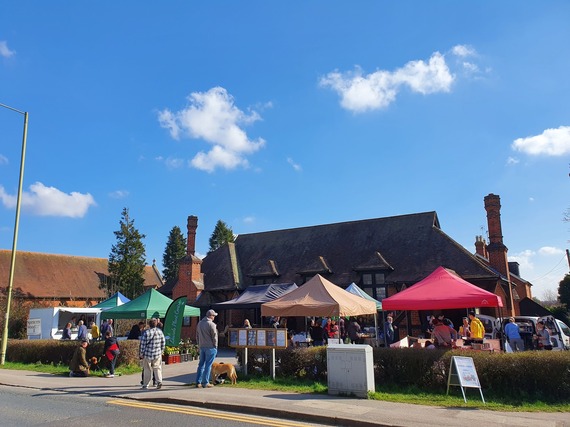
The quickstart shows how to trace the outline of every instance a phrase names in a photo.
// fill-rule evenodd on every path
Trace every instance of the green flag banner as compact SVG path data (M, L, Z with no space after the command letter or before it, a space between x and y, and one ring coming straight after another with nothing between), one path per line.
M178 346L180 342L181 327L183 320L185 306L188 298L184 296L178 298L171 303L166 313L163 331L166 339L166 345L171 346Z

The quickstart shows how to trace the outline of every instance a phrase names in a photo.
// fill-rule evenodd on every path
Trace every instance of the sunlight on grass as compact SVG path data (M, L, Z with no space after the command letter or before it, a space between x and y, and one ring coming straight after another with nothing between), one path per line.
M29 364L10 362L5 362L4 366L0 365L0 369L15 370L23 370L46 373L65 376L69 375L69 369L67 365L59 364L58 365L37 363L35 364ZM141 370L140 366L136 365L122 365L116 368L116 372L125 375L139 373L140 375ZM100 373L94 373L95 376Z
M369 399L382 401L429 406L438 406L450 408L474 408L498 411L517 412L570 412L570 403L554 403L538 401L521 401L515 396L497 396L487 395L483 389L486 404L482 403L478 389L466 389L467 404L465 403L458 387L452 387L449 396L444 393L430 393L413 388L403 388L385 387L378 386L376 392L369 394ZM248 389L279 391L306 394L327 394L328 387L326 383L290 378L278 378L274 380L268 377L241 376L237 385L225 383L222 387L234 387ZM65 365L29 364L6 362L0 369L17 370L25 370L67 376L70 369ZM137 365L118 366L116 372L123 375L140 374L141 368Z
M369 393L369 399L382 401L429 406L439 406L451 408L475 408L488 410L514 412L570 412L570 403L549 403L537 401L533 402L519 402L512 398L488 396L483 392L486 404L482 402L479 391L475 389L466 389L467 404L465 403L459 389L451 388L449 396L444 393L429 393L413 389L385 389L377 388L377 392ZM279 391L299 393L310 393L326 394L328 389L327 384L319 383L314 383L310 381L294 380L287 378L278 378L274 381L269 377L241 377L239 383L234 386L225 383L224 386L263 390Z

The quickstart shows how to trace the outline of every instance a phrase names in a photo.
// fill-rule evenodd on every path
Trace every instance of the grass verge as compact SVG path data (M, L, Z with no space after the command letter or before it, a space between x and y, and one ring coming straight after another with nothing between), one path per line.
M37 372L48 373L55 375L68 376L69 374L69 369L67 365L59 364L58 365L37 363L33 364L29 364L10 362L5 362L4 366L0 366L0 368L10 370L24 370ZM126 375L138 373L140 374L141 370L140 366L136 365L121 365L115 369L115 373L119 373L122 375ZM98 370L95 375L100 373ZM106 370L105 366L103 369Z
M454 408L472 408L511 412L570 412L570 403L534 401L525 401L514 396L494 396L483 391L486 403L482 403L479 389L466 389L467 404L464 401L460 390L457 386L450 389L450 394L422 391L413 387L407 388L402 388L383 386L377 386L375 393L369 393L369 399L390 402ZM327 384L306 380L291 378L278 378L274 380L269 377L247 376L241 375L236 386L226 383L222 387L236 387L248 389L279 391L298 393L310 393L326 394L328 389ZM0 368L11 370L26 370L67 376L69 371L66 365L28 364L7 362ZM123 375L140 374L141 370L138 365L122 365L115 370Z
M500 396L486 395L483 389L483 394L486 404L483 403L478 389L465 389L467 401L465 403L459 387L452 387L449 394L423 391L413 388L404 388L377 386L375 392L369 394L369 399L389 402L453 408L474 408L498 411L515 412L570 412L570 403L560 402L526 401L520 400L513 396ZM269 377L247 377L241 376L237 385L232 387L301 393L315 393L326 394L328 389L327 384L288 378L277 378L273 380Z

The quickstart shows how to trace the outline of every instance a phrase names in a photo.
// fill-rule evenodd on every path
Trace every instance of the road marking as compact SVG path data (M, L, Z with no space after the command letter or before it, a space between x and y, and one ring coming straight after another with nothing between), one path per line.
M283 427L308 427L308 424L302 424L289 421L281 421L270 419L265 419L260 417L252 416L233 415L208 411L189 407L181 407L168 405L126 400L119 400L108 401L107 403L117 405L124 406L169 412L191 415L213 418L236 421L252 424L257 424L266 426Z

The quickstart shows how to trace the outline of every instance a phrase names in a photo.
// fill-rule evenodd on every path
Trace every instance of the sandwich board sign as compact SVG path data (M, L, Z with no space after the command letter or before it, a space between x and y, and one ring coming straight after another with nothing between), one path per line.
M485 402L476 370L474 365L473 358L469 357L456 356L452 356L448 377L447 394L449 394L449 386L460 386L465 402L467 401L465 394L464 388L478 388L480 392L483 403L485 404Z

